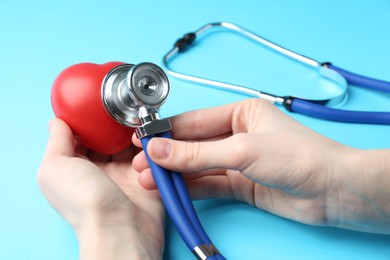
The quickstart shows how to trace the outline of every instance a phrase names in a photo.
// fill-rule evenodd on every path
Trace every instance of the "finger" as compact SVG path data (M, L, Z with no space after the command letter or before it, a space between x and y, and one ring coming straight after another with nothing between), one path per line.
M190 195L191 199L197 200L213 198L226 199L235 199L234 194L231 187L231 183L229 179L226 175L220 175L216 176L207 176L190 181L185 182Z
M284 114L274 107L270 101L259 99L248 99L243 101L218 107L193 111L178 115L171 118L173 129L173 137L176 139L182 139L191 140L202 139L220 135L231 132L234 134L239 133L247 133L251 127L257 127L268 131L273 128L274 119L275 115L279 116L283 116Z
M141 172L140 173L138 179L139 184L145 189L148 190L156 190L157 188L156 184L152 175L151 169L149 167Z
M140 140L137 136L135 132L132 136L132 143L137 147L142 148L142 145Z
M183 174L186 184L187 188L189 188L191 193L195 199L212 198L212 197L219 198L228 198L226 195L222 196L222 194L227 192L231 193L230 186L231 184L228 178L223 171L217 170L211 170L201 173L202 174L197 173ZM141 172L140 172L138 180L140 185L144 188L148 190L156 190L157 188L156 184L153 177L152 172L150 168L147 168ZM219 196L216 195L219 194Z
M253 142L248 134L238 134L225 139L217 141L203 142L190 142L178 141L170 139L160 138L153 138L149 143L147 149L148 153L152 160L163 167L176 171L195 172L216 168L223 168L236 170L240 170L244 168L253 161L255 156L254 153L248 153L248 151L252 151Z
M184 179L187 183L188 182L208 176L225 176L226 174L226 170L222 169L212 169L214 170L210 170L199 173L187 173L183 174ZM141 171L140 172L139 179L140 185L149 190L150 189L157 189L152 172L150 168L146 168Z
M134 168L137 172L141 172L147 168L149 168L149 164L148 164L146 156L144 152L142 151L135 156L134 157L132 161L132 164Z
M190 181L186 181L186 185L190 195L191 199L197 200L204 199L214 198L225 199L235 199L234 195L231 188L231 184L229 178L223 175L219 175L217 176L207 176ZM157 190L156 184L152 176L150 169L147 169L140 174L138 181L142 187L148 190Z
M180 141L163 138L154 138L148 143L147 151L150 157L154 162L163 167L168 169L180 172L199 172L211 169L228 169L240 171L244 175L251 180L264 185L274 187L282 187L285 189L294 189L302 183L307 183L306 179L307 174L300 174L300 172L311 172L316 169L319 165L323 165L326 160L318 156L314 156L313 149L301 149L297 153L297 147L310 147L313 145L300 136L296 137L283 133L265 134L236 134L228 138L216 141L204 142L192 142ZM322 154L319 150L316 154Z
M195 139L206 138L214 136L223 134L227 132L231 132L232 128L232 115L234 112L237 104L227 105L218 107L199 110L192 111L175 116L170 119L172 124L173 133L174 139Z
M140 152L134 156L132 163L133 166L136 171L140 172L149 167L149 165L147 161L147 159L143 150L140 150ZM199 141L206 142L215 141L219 140L224 139L231 136L231 133L227 134L224 134L217 136L209 138L198 140Z
M228 138L228 137L232 136L232 132L227 132L222 134L210 137L201 138L195 139L176 139L179 140L184 140L190 142L204 142L215 141Z
M146 157L145 153L142 149L137 155L135 155L132 161L132 164L134 168L137 172L141 172L146 169L149 168L149 164ZM183 176L187 179L195 178L199 178L201 176L208 175L212 175L225 174L226 170L227 169L213 169L206 171L202 171L202 173L197 172L195 173L190 173L184 169L180 171L186 174Z
M186 181L197 179L201 178L205 176L213 176L226 175L226 169L209 169L211 170L206 170L199 172L183 172L183 176Z
M73 134L71 130L67 124L60 119L56 118L49 121L49 127L50 133L46 150L45 156L61 155L66 156L74 156L74 149L75 142Z

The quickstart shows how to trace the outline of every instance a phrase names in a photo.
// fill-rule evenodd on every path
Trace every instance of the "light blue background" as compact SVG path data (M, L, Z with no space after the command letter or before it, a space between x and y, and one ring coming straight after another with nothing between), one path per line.
M44 150L48 133L46 124L53 116L49 99L51 84L60 71L73 64L86 61L100 63L116 60L132 63L147 61L161 64L161 59L177 38L209 22L226 20L239 24L276 42L320 61L330 61L339 66L355 72L390 81L390 2L386 0L360 1L231 1L227 0L169 1L0 1L0 46L1 132L0 259L78 259L77 241L70 228L47 203L38 190L35 178ZM211 200L196 203L200 217L216 245L230 259L390 259L390 237L321 227L313 227L286 220L236 202ZM314 75L293 67L278 56L261 48L255 48L233 34L215 34L208 42L200 43L196 53L179 59L172 65L180 70L249 85L253 87L282 94L306 93L308 87L324 87L316 81ZM366 149L390 147L390 126L379 126L333 123L290 114L304 124L344 144ZM172 94L162 112L166 116L198 108L214 106L241 100L247 97L212 89L208 89L171 79ZM342 108L353 109L390 111L389 95L351 87L349 98ZM168 222L165 259L191 259L191 255Z

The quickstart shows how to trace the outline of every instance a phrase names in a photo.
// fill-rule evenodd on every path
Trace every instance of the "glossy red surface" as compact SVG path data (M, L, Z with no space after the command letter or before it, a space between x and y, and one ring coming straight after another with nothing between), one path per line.
M101 99L101 88L102 82L106 74L113 68L123 63L120 62L110 62L104 64L82 63L71 66L62 71L54 81L51 92L51 102L55 115L67 123L83 145L95 151L106 154L114 154L120 152L131 144L131 136L134 131L132 128L124 126L117 122L105 111L103 103Z

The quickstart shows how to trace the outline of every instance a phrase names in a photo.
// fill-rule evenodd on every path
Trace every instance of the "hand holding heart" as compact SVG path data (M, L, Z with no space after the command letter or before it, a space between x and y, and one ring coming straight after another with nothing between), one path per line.
M114 154L123 150L131 144L131 136L134 131L132 128L124 126L115 121L105 110L101 97L101 90L102 82L106 74L112 69L123 63L119 62L110 62L101 65L90 63L83 63L74 65L61 72L54 82L51 94L51 100L53 109L56 116L66 122L70 127L81 143L92 150L105 154Z

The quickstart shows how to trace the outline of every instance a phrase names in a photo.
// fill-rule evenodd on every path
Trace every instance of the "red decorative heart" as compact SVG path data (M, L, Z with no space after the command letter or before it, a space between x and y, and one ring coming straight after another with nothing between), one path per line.
M106 154L114 154L120 152L131 144L131 136L134 131L132 128L124 126L117 122L105 111L101 96L101 90L102 82L106 74L113 68L121 64L121 62L111 62L103 64L83 63L74 65L61 72L54 82L51 93L51 102L55 115L67 123L83 145L95 151Z

